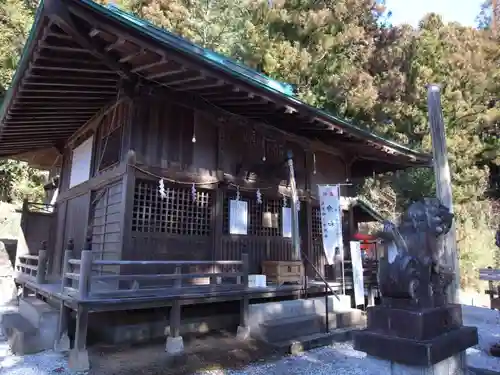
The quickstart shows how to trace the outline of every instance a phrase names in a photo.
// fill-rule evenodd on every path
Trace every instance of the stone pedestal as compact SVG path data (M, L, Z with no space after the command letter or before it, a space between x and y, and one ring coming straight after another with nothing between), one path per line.
M169 354L173 355L177 355L183 353L184 349L183 337L181 336L168 336L166 342L165 351Z
M84 349L85 350L72 349L69 353L68 365L71 370L75 372L85 372L90 369L90 365L88 351Z
M478 344L477 327L462 327L461 305L448 305L440 307L431 308L409 309L395 308L383 306L376 306L368 309L368 320L367 329L354 334L354 348L377 358L389 361L391 365L391 374L400 374L459 375L467 373L463 353L466 349Z

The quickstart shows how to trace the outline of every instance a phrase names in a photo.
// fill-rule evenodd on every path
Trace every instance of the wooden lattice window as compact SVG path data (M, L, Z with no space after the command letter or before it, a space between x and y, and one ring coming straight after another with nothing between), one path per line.
M279 199L269 199L262 196L262 203L257 203L255 193L241 193L240 200L247 202L248 212L248 236L282 236L282 209L283 201ZM230 211L229 204L230 200L234 200L236 197L236 192L231 192L226 195L226 199L224 201L224 211L223 230L224 234L230 234L229 227L229 215Z
M158 188L158 182L154 181L140 180L136 181L135 189L132 224L132 231L141 232L163 233L181 235L207 236L211 235L211 229L212 197L210 192L196 189L196 200L193 202L192 192L190 187L181 187L165 186L166 198L161 198Z
M313 207L312 210L312 236L313 240L322 241L322 229L321 216L321 212L319 207Z
M99 158L97 161L97 170L100 171L120 162L122 137L123 130L119 116L108 116L103 122L100 129L99 146Z

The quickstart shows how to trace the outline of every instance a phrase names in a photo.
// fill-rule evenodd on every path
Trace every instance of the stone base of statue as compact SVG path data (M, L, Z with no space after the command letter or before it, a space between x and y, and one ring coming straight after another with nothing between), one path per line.
M367 329L356 333L354 337L354 348L370 355L390 362L390 374L407 374L458 375L467 374L464 350L478 344L477 327L463 327L462 322L462 313L460 305L447 305L439 307L421 308L398 306L394 307L394 303L389 306L377 306L368 308L368 320Z

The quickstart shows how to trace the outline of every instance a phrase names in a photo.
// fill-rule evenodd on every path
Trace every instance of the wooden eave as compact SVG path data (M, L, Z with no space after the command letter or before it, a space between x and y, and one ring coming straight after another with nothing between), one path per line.
M102 108L116 100L119 90L131 96L137 95L138 89L154 92L159 88L174 101L189 106L211 108L248 119L266 123L283 131L314 140L345 151L365 166L363 173L388 171L413 166L429 166L431 159L429 155L416 152L377 136L310 106L264 83L262 76L230 60L218 55L219 62L207 57L209 52L183 39L115 9L106 8L87 0L44 0L41 5L23 57L0 114L0 158L59 145L64 142Z

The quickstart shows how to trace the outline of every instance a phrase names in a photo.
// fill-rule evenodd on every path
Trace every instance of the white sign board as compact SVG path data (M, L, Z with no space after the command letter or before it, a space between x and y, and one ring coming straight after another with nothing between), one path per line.
M92 152L93 142L93 138L92 136L86 140L73 150L72 154L70 175L69 188L80 184L87 181L90 177L91 169Z
M320 200L320 209L324 250L327 261L329 265L333 264L336 251L337 247L342 255L343 254L342 221L342 213L340 203L340 189L339 185L318 185L319 196Z
M291 209L290 207L282 207L282 229L283 237L287 238L291 238L292 236L292 225L291 220L292 216Z
M229 228L230 234L247 235L248 227L248 206L247 202L238 200L230 200L229 224Z
M363 272L363 266L362 262L360 242L356 241L350 241L350 250L352 266L353 278L353 285L355 300L355 305L357 306L366 304L365 303Z

